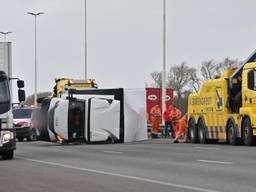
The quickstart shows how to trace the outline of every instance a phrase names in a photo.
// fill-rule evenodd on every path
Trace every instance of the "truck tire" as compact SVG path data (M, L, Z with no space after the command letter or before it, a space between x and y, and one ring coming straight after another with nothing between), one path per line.
M249 118L246 118L243 123L242 127L243 135L243 141L245 145L250 146L255 145L255 140L256 142L255 136L253 136L253 132L250 120Z
M27 141L37 141L37 135L35 130L33 129L32 129L29 136L27 137Z
M235 145L239 144L239 141L237 137L237 128L236 130L235 125L231 119L228 123L227 128L227 140L228 144Z
M192 119L189 120L188 131L188 136L191 144L192 143L197 143L198 141L198 132L197 127L194 120Z
M21 142L22 142L24 138L22 137L17 137L18 141Z
M13 150L11 151L5 151L2 153L2 157L4 160L8 160L13 159L14 151Z
M204 123L201 119L198 124L198 142L201 144L205 144L206 142L206 129L205 131L206 128Z

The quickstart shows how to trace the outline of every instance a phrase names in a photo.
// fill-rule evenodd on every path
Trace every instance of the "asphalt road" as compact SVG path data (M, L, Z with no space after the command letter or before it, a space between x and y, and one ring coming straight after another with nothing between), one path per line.
M168 140L150 140L141 142L125 144L91 145L67 145L63 146L51 143L43 142L23 142L18 144L14 159L8 161L0 160L0 192L84 192L156 192L192 192L196 191L207 192L256 192L256 147L232 146L221 144L217 145L173 144Z

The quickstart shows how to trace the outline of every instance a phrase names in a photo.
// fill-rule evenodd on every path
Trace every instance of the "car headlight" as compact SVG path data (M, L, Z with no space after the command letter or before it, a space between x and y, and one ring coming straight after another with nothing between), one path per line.
M3 143L2 141L3 144L7 143L12 139L14 138L13 132L6 132L8 133L3 133Z

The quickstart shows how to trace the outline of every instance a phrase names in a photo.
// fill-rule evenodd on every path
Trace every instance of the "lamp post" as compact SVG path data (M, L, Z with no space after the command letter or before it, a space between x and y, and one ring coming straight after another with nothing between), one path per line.
M34 106L37 107L37 15L38 17L40 15L45 13L41 12L35 13L31 12L27 12L27 14L34 16L35 20L35 86L34 101Z
M84 25L84 47L85 45L84 51L85 67L85 81L87 81L87 0L84 0L84 20L85 18Z
M9 31L5 32L2 32L1 30L0 34L3 34L4 36L4 42L6 42L6 36L11 33L13 33Z
M166 0L163 0L163 56L162 54L163 58L162 79L162 114L165 111L166 107Z

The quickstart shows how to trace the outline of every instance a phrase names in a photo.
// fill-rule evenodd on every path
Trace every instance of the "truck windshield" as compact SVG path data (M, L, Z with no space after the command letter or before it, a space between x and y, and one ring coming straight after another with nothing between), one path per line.
M7 79L0 79L0 114L2 114L8 112L10 109L10 94L9 90L8 81Z
M13 111L13 115L14 119L27 119L31 118L32 113L32 109L29 109L22 108L18 109L14 109Z
M0 80L0 103L8 103L10 101L10 97L8 85L8 81L6 79L4 80Z

